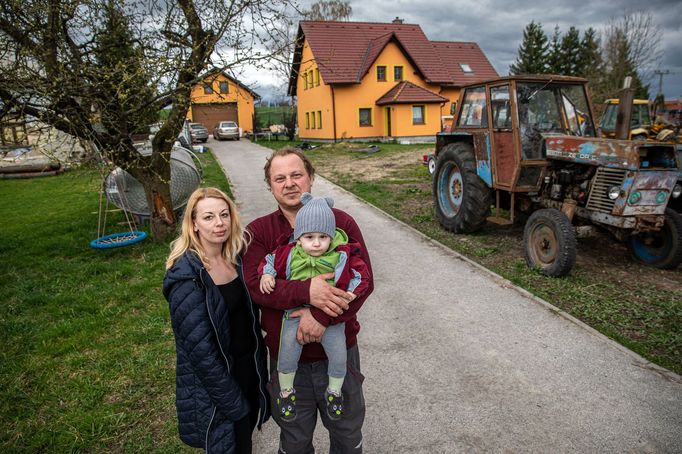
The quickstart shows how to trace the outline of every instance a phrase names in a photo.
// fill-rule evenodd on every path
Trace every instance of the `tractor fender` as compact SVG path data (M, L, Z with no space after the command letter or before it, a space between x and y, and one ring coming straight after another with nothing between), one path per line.
M493 184L491 165L491 143L489 131L471 133L459 132L442 132L437 134L435 155L437 160L440 152L445 146L454 143L466 143L472 146L476 161L476 166L477 174L486 185L492 188Z

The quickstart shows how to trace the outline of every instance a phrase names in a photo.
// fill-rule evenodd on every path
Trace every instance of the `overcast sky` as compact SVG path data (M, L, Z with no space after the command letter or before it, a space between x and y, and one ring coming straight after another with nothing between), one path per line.
M651 14L661 31L663 56L658 69L671 72L663 77L663 91L666 99L677 99L682 96L682 0L618 0L614 1L598 0L483 0L468 1L456 0L392 0L351 0L352 12L351 21L389 22L398 16L406 23L418 24L430 40L463 41L476 41L500 75L508 74L510 64L516 59L524 28L532 20L541 23L546 34L551 38L556 24L563 34L573 25L582 33L589 27L602 32L612 17L622 17L625 11L639 10ZM658 76L650 81L649 92L652 98L658 91ZM259 86L264 90L266 83L261 72ZM301 1L302 6L310 5L311 1Z

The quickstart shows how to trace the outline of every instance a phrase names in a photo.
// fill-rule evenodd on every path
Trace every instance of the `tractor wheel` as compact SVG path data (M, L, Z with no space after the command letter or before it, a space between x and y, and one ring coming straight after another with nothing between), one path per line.
M444 228L455 233L470 233L480 229L485 222L490 213L490 206L492 202L492 190L477 176L476 161L471 145L464 143L454 143L445 146L438 156L434 175L433 190L438 221Z
M434 156L433 155L429 155L427 160L427 164L428 172L432 177L435 172L436 164L436 160Z
M529 267L537 267L542 274L553 277L560 277L569 274L575 263L577 248L575 229L564 213L556 209L541 209L532 214L525 225L523 242L525 259Z
M675 269L682 261L682 216L670 208L666 208L664 225L659 231L653 232L643 232L631 236L629 242L630 251L634 259L641 263L653 266L660 269Z

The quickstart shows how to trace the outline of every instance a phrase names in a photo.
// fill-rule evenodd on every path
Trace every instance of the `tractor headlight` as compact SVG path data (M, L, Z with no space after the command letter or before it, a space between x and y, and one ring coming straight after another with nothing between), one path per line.
M614 200L615 200L619 197L620 193L620 187L618 186L613 186L608 189L608 190L607 194L609 199Z
M630 196L628 200L629 204L634 204L638 203L641 199L641 193L638 191L634 191Z
M682 185L678 184L676 184L673 189L671 194L672 198L679 198L682 193Z
M667 195L668 194L664 191L660 191L656 196L656 203L660 204L666 201Z

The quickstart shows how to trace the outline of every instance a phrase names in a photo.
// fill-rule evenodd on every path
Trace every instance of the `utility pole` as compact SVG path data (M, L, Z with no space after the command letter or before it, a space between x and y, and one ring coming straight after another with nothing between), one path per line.
M658 94L663 94L662 85L663 87L663 75L667 75L670 74L670 70L656 70L655 69L654 74L659 76L659 87Z

